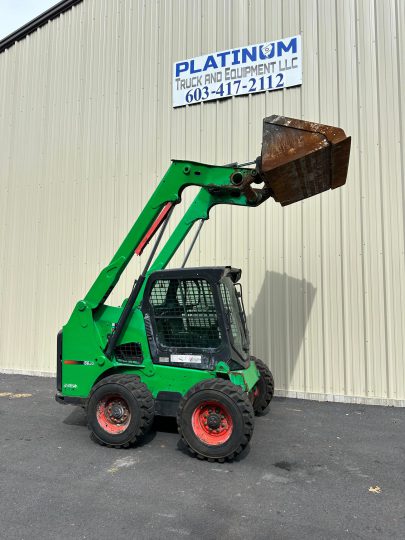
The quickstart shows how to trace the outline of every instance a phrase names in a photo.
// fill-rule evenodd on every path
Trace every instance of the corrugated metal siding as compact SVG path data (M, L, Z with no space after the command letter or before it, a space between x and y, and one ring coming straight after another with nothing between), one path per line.
M285 209L271 202L255 210L228 208L213 211L189 264L232 264L244 268L243 281L254 353L271 364L280 394L405 404L403 344L405 332L404 203L405 85L405 3L401 0L252 0L134 1L86 0L0 55L0 370L54 372L56 333L112 255L173 157L220 164L254 158L260 152L262 117L275 113L342 126L352 137L352 152L347 186ZM171 106L171 73L173 61L232 47L299 34L303 36L303 85L297 88L236 98L173 110ZM124 297L140 267L137 259L132 264L112 298L118 302ZM174 261L180 263L183 250Z

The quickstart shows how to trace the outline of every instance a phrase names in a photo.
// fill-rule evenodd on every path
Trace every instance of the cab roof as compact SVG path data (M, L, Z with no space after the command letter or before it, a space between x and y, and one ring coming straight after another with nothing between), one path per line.
M204 278L210 280L218 281L225 277L230 277L234 283L237 283L240 279L242 273L241 269L234 268L230 266L221 266L211 267L208 266L204 267L195 267L179 268L159 270L151 273L151 276L162 279L167 278Z

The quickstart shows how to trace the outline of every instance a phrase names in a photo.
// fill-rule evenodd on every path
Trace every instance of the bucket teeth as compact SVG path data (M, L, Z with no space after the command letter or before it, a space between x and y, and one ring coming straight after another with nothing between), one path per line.
M345 184L349 160L351 138L346 136L342 129L335 127L274 115L264 119L263 126L262 152L258 164L259 173L266 186L271 189L273 198L283 206L291 204L330 189L334 189Z

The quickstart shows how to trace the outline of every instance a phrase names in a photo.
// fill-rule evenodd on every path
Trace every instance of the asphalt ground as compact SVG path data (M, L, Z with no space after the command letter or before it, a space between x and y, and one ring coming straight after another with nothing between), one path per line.
M250 446L236 462L220 464L205 462L189 456L179 444L175 421L171 419L157 419L153 429L140 446L126 450L107 449L90 441L83 409L57 404L54 400L54 379L0 374L0 537L7 540L20 539L215 539L369 539L405 539L405 409L317 402L276 398L267 414L256 419L255 430Z

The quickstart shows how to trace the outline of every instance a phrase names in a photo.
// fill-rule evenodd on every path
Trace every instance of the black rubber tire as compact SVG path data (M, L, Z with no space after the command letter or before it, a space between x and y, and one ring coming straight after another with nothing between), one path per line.
M126 374L115 374L107 377L98 382L93 388L88 402L87 413L88 428L90 429L92 439L98 443L109 447L120 448L126 448L133 444L148 431L152 424L154 419L154 400L151 393L145 384L140 381L139 377ZM122 397L126 402L131 413L131 418L127 428L123 432L116 434L110 434L101 427L97 419L97 405L101 399L108 395L117 395Z
M260 378L255 386L254 390L258 389L259 393L253 400L253 405L254 411L256 415L263 413L269 405L273 397L274 393L274 379L272 373L266 364L262 360L252 357L260 374Z
M210 379L198 383L190 389L180 402L177 417L178 430L183 442L187 447L191 454L201 459L223 462L227 460L231 460L241 453L248 444L252 436L254 427L254 413L252 405L247 395L241 388L227 380L219 379ZM211 400L218 402L225 407L232 419L233 427L230 438L222 444L216 445L211 445L204 442L197 436L192 427L192 415L200 403Z

